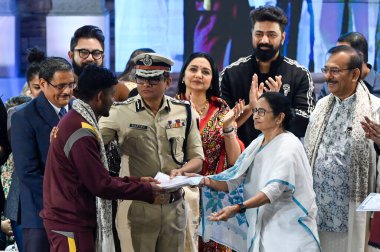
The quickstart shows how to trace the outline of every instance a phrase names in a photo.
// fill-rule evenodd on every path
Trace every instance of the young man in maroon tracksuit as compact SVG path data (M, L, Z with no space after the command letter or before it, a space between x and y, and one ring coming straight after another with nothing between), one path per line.
M74 101L73 109L61 120L53 134L48 154L44 180L44 207L40 214L43 219L45 228L49 239L51 251L95 251L96 246L98 251L113 251L112 222L110 201L103 199L119 199L140 200L153 203L156 195L161 191L153 178L145 177L140 178L134 177L119 178L110 176L107 170L107 164L103 142L98 129L97 119L101 116L108 116L113 101L112 97L117 80L112 72L104 68L96 66L87 66L79 77L78 86L78 99ZM94 235L97 228L97 236Z

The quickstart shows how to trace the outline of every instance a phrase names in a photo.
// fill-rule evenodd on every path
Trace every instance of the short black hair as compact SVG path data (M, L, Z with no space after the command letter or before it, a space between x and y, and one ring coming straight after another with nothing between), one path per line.
M75 48L78 43L79 39L84 38L86 39L93 38L97 39L101 45L103 50L104 50L104 42L105 38L103 33L101 29L99 27L91 25L86 25L79 28L75 31L70 43L70 51L72 51L73 52Z
M72 71L72 66L66 59L59 57L49 57L45 59L40 63L40 67L39 78L42 78L49 82L53 79L54 74L59 71Z
M26 71L26 79L29 86L31 84L29 83L34 77L35 76L39 76L40 69L40 65L42 61L46 58L45 55L44 51L43 51L36 47L27 49L28 55L27 57L29 64Z
M253 29L256 22L262 22L267 21L276 22L279 24L281 32L285 32L285 28L288 22L288 19L285 13L281 8L274 6L267 5L265 6L261 6L251 11L249 17L250 17L251 25L252 29Z
M291 124L295 117L295 114L291 107L290 101L283 94L276 92L266 92L260 96L259 99L263 98L267 101L269 105L272 110L274 116L278 116L280 113L284 113L285 116L283 122L282 121L282 126L284 130L288 130L291 128Z
M211 84L209 89L206 92L206 98L210 100L211 96L220 97L219 75L219 73L214 60L213 59L208 53L202 52L196 52L194 53L193 53L187 58L182 67L179 75L177 89L177 95L184 95L186 92L186 86L183 80L185 73L186 69L192 60L196 58L205 58L210 63L212 74Z
M347 65L348 70L349 69L353 69L358 68L360 72L359 76L359 80L360 78L362 70L362 65L363 61L360 52L354 48L346 45L338 45L340 46L336 46L329 49L327 53L329 55L338 54L336 53L344 52L350 55L350 59Z
M85 101L89 101L95 96L96 96L99 91L109 88L118 83L117 79L115 74L111 71L106 68L98 66L91 64L86 67L81 74L78 79L78 84L77 97Z
M359 51L363 56L363 62L366 63L368 62L368 43L364 35L358 32L351 32L343 34L338 38L338 42L345 42L349 44L350 44L350 46Z

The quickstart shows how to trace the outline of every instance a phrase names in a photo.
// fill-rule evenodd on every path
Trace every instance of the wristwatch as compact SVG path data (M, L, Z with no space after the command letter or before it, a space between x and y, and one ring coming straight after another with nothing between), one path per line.
M238 206L239 208L238 213L245 213L246 211L246 207L243 203L239 203Z

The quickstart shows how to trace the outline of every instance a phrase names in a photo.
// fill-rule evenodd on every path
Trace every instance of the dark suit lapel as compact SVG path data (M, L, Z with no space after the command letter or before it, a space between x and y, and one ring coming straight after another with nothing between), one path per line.
M68 105L69 109L70 110L71 110L73 105L73 101L76 99L72 98L71 98Z
M52 127L56 126L58 124L59 120L59 118L57 114L54 109L45 96L43 92L39 93L41 94L36 98L36 104L37 110L41 116L46 122L48 124Z

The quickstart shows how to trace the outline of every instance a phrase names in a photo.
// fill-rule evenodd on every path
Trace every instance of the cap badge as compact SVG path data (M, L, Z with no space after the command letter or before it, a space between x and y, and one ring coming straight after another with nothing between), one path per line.
M146 66L151 66L153 62L151 55L148 54L144 56L143 60L143 64Z

